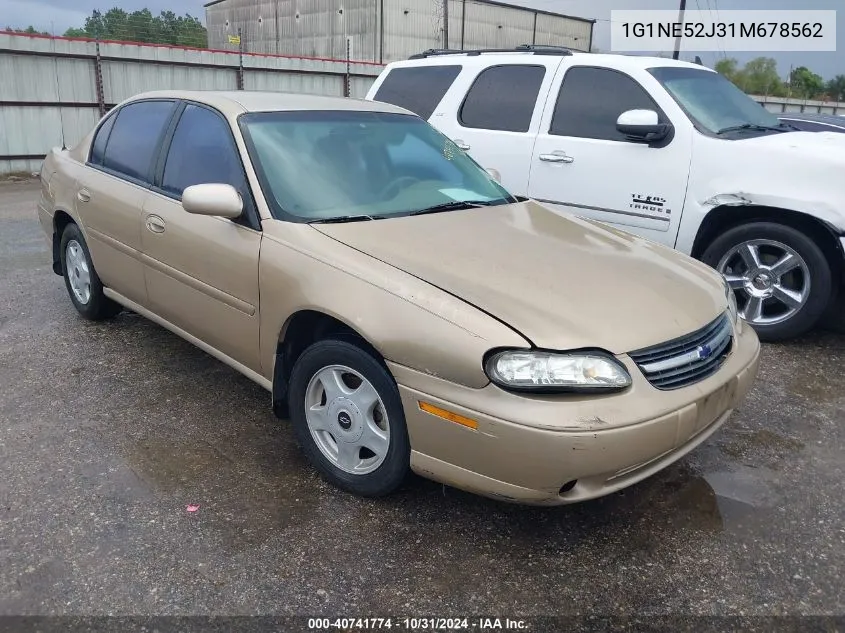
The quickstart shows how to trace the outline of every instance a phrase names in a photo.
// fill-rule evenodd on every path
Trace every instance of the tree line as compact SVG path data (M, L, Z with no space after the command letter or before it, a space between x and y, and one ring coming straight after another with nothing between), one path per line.
M127 41L204 48L208 46L207 31L199 19L187 14L180 16L171 11L163 11L157 16L147 9L131 12L116 7L105 12L94 10L82 27L69 29L64 33L64 37ZM48 34L30 26L25 29L14 29L7 27L8 31L30 34Z
M783 79L778 72L777 63L773 58L761 57L748 62L741 68L736 59L728 58L718 61L714 68L745 92L751 94L767 96L836 101L845 102L845 75L841 74L826 82L822 77L803 65L791 70L787 79Z

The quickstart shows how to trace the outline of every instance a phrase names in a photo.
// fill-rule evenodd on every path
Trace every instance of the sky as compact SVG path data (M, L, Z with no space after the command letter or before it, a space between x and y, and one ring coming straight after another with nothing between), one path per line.
M129 11L147 7L156 14L162 10L171 10L179 14L189 13L204 20L203 4L208 0L0 0L0 28L7 26L24 27L31 24L42 31L61 33L71 26L81 26L94 8L107 9L117 5ZM845 73L845 3L841 0L688 0L688 8L705 8L716 6L719 10L792 9L838 9L837 44L838 52L824 53L730 53L742 63L761 55L774 57L778 62L780 73L785 77L791 65L797 66L804 65L826 78ZM508 0L512 3L575 16L599 19L595 32L595 45L604 50L610 50L610 18L612 9L677 9L679 0ZM705 53L700 55L707 66L712 66L718 58L716 54ZM685 58L692 59L693 55L689 54ZM393 3L401 0L386 0Z

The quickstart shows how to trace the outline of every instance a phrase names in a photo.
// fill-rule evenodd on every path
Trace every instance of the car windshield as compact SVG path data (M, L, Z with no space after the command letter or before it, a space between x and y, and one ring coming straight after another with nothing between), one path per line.
M375 219L425 212L445 212L468 208L511 203L516 200L484 170L452 142L417 116L378 112L348 111L287 111L267 113L251 113L241 116L241 125L269 203L276 217L302 222Z
M744 136L766 134L790 131L790 127L783 124L772 114L720 74L702 69L671 67L650 68L651 73L663 86L700 128L709 133L723 135L728 134Z

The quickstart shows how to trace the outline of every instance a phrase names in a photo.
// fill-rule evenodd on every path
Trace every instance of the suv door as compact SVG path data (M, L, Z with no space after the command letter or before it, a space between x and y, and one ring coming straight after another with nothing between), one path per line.
M187 103L177 115L178 121L165 143L166 154L160 162L154 190L144 204L141 244L144 255L144 271L151 309L160 316L226 356L255 371L259 371L259 293L258 264L261 239L260 225L243 166L229 123L217 112L205 106ZM210 183L231 185L239 191L244 201L244 215L235 221L219 217L190 214L181 205L182 192L189 186Z
M674 247L686 194L692 147L691 131L676 121L673 135L655 146L629 140L615 128L619 114L632 109L656 110L661 122L672 122L642 84L629 75L614 69L573 63L564 65L559 71L544 114L531 163L529 196L564 211L615 225L625 230Z
M538 131L545 101L562 58L558 56L530 56L523 62L505 62L478 68L478 72L464 72L429 121L486 169L494 168L500 173L502 185L515 195L527 195L532 152Z
M174 100L154 100L131 103L110 114L100 125L95 135L86 168L82 169L77 180L76 208L81 219L93 262L104 285L135 302L145 306L147 298L141 256L141 220L143 203L148 196L155 159L176 105Z

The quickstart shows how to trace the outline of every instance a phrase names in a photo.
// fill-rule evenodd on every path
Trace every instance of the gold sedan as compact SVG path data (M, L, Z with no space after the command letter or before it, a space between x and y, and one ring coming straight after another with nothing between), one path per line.
M516 198L452 142L419 117L394 106L358 100L272 93L161 92L141 95L119 105L74 149L52 151L44 161L39 217L53 252L54 272L64 276L70 299L82 317L102 321L128 308L171 330L270 390L275 414L290 419L305 455L329 481L355 494L374 496L395 491L410 470L438 481L505 500L553 505L594 498L635 483L674 462L716 432L750 389L758 370L759 343L752 329L743 325L723 278L710 268L672 250L586 220L560 215L530 200Z

